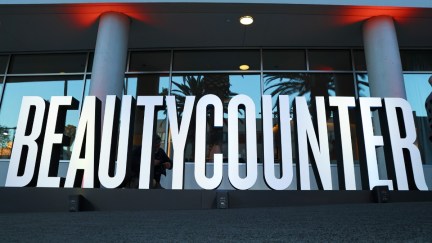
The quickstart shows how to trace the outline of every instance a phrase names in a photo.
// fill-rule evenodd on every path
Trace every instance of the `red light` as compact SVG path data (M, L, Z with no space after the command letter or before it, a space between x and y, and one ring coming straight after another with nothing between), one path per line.
M328 71L332 71L334 70L333 67L328 66L324 65L318 65L314 67L313 70Z
M362 7L349 7L343 8L341 13L342 17L342 24L346 25L347 24L352 24L364 21L372 17L376 16L385 15L393 17L397 22L401 22L405 18L416 16L418 10L413 8L393 7L381 7L366 6Z
M145 9L141 6L130 4L106 4L102 5L98 4L79 4L75 5L69 5L67 9L68 13L72 14L73 18L73 22L77 24L80 27L88 27L97 22L97 21L101 14L112 11L122 13L130 17L131 19L142 22L151 22L147 14Z

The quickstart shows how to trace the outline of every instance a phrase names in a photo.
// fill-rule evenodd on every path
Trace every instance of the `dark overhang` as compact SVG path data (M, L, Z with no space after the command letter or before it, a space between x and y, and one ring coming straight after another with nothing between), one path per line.
M371 16L382 15L390 15L394 17L400 46L417 48L430 47L432 43L432 33L429 28L432 24L432 8L346 6L322 5L278 4L178 3L132 3L130 4L76 4L0 5L0 52L54 51L73 50L90 50L94 48L97 32L98 17L104 11L116 11L125 13L132 18L129 42L129 47L133 49L159 48L186 48L231 47L235 48L260 47L362 47L362 23ZM253 25L246 27L239 24L239 17L246 14L254 16L255 21Z

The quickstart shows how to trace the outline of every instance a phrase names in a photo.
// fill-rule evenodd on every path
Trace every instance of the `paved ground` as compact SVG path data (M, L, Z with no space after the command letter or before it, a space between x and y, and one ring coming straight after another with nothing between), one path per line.
M432 202L424 203L359 204L314 206L305 206L274 208L236 209L188 210L142 211L136 212L98 212L58 213L12 213L0 214L0 242L95 242L171 242L175 241L186 242L236 242L240 241L249 242L277 241L290 242L304 241L315 242L346 242L357 241L368 242L372 241L397 242L432 242Z

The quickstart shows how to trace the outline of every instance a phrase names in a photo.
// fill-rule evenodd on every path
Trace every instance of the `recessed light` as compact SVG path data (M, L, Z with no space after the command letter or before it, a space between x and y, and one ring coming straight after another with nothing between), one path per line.
M244 65L240 65L239 68L241 70L249 70L250 66L249 68L249 65L243 64Z
M240 23L244 25L249 25L253 23L253 18L250 16L244 16L240 17Z

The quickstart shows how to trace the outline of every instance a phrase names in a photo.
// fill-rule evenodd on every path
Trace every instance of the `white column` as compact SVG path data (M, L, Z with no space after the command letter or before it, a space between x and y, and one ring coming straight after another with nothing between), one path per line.
M406 99L406 95L403 78L402 69L398 43L393 18L389 16L377 16L371 18L364 23L363 28L363 37L364 45L370 89L371 96L376 97L398 97Z
M392 16L376 16L367 20L363 26L363 37L365 54L367 67L370 92L371 97L398 97L406 99L406 94L404 84L402 69L398 43L394 22ZM377 158L380 178L387 179L387 174L383 146L377 149ZM381 134L381 131L377 112L373 118L373 123L375 130L375 134Z
M96 45L93 63L90 91L90 95L97 96L104 104L106 95L116 95L121 98L123 89L124 77L127 55L128 42L130 22L128 16L117 12L106 12L101 15L99 23Z

